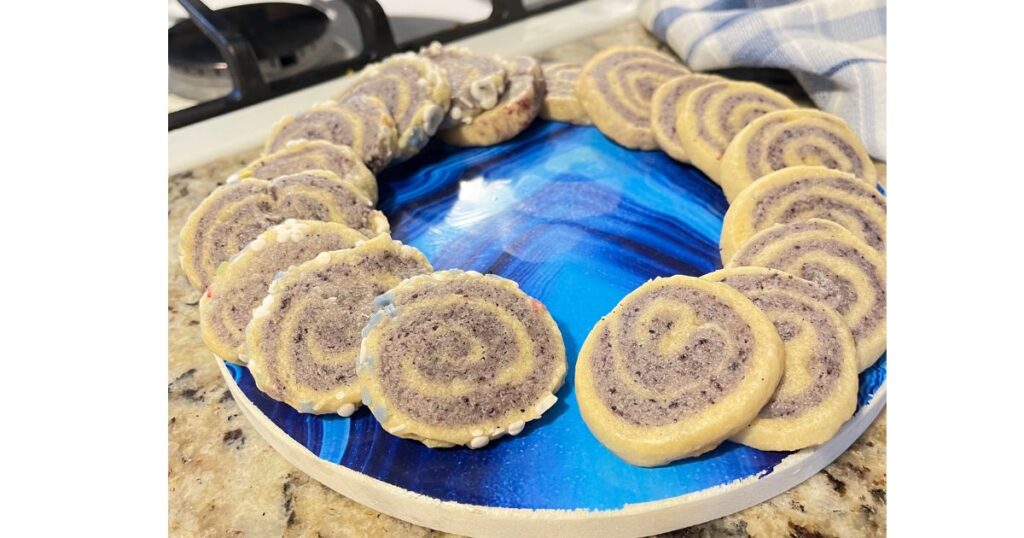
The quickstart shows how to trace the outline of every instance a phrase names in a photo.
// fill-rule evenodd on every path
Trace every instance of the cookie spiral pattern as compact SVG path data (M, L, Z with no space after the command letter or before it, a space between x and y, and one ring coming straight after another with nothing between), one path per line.
M455 125L472 123L475 117L484 111L494 108L505 89L507 72L513 67L499 57L477 54L464 47L449 45L444 47L438 42L434 42L429 46L423 48L419 53L444 69L451 87L451 101L447 116L442 124L442 128Z
M715 182L721 185L720 163L723 155L733 138L745 127L759 117L769 112L797 107L792 101L782 94L756 83L724 81L702 86L691 92L683 104L676 119L676 129L680 144L692 163Z
M760 178L737 195L730 205L724 217L720 243L722 260L725 264L740 246L758 232L774 224L804 221L814 217L838 223L869 245L884 254L885 250L887 201L875 188L849 173L813 166L797 166L776 171Z
M576 94L586 112L601 132L619 144L629 148L647 150L659 148L650 123L651 100L656 89L670 79L691 73L686 68L670 56L652 49L641 47L612 47L597 54L586 63L579 75L576 88Z
M572 123L578 125L588 125L593 124L575 94L575 85L582 68L580 64L562 63L546 63L541 66L546 85L546 94L539 113L540 117L548 120Z
M373 311L373 298L411 276L432 271L430 264L418 250L381 235L373 239L358 243L354 248L320 253L314 259L284 271L272 282L269 293L254 311L245 333L247 363L257 385L267 395L304 413L351 415L361 402L355 368L363 327Z
M340 223L289 219L262 233L231 259L220 267L199 303L201 333L207 347L219 357L237 364L244 364L240 357L244 344L244 331L252 316L252 312L261 302L274 275L278 272L312 259L322 252L349 248L366 239L364 235Z
M723 283L741 292L771 319L784 343L785 351L785 367L782 379L772 398L761 410L750 425L731 439L760 450L791 451L819 444L831 439L856 410L858 386L858 360L854 339L842 316L826 303L825 291L818 285L781 271L757 267L739 267L706 274L703 279Z
M386 216L374 209L369 199L349 183L330 172L316 170L278 177L272 181L250 178L228 183L216 189L190 214L182 231L179 244L181 265L188 279L197 289L204 290L209 286L219 265L229 259L265 230L289 218L326 221L342 223L369 237L390 231Z
M507 87L497 103L492 109L482 112L470 123L457 124L440 132L441 139L447 143L459 146L488 146L497 144L513 138L528 127L537 116L544 98L546 86L539 63L531 57L520 56L513 59Z
M286 115L275 126L264 147L264 155L279 151L289 143L298 140L322 140L352 148L371 171L379 173L390 161L397 147L397 133L395 123L383 101L371 96L355 96L342 105L332 102L320 104L296 116Z
M279 150L255 160L227 179L228 183L247 178L271 180L281 176L316 170L323 170L333 173L343 180L350 183L369 198L375 204L378 198L378 190L375 176L364 164L361 159L350 147L336 144L323 140L297 140L289 143Z
M451 88L443 69L431 61L414 53L410 52L390 56L384 61L365 67L343 91L334 97L335 102L343 103L356 95L366 95L378 98L384 102L396 124L398 137L396 160L403 161L418 153L435 133L447 113L451 98Z
M730 202L745 188L759 178L770 173L790 166L807 165L818 166L850 173L874 187L877 180L876 170L862 143L846 122L837 116L813 109L795 109L771 112L754 120L735 136L722 157L720 183L727 198Z
M654 92L651 102L651 128L659 148L675 160L685 163L689 163L690 159L681 145L676 128L676 122L686 98L694 90L705 85L726 80L718 76L699 74L689 74L671 79L662 85Z
M820 219L810 219L803 222L775 225L759 232L740 247L725 268L756 266L778 269L813 282L825 289L827 302L843 316L852 331L857 346L859 371L863 371L876 362L886 348L886 263L883 256L843 227L833 222Z
M741 293L725 285L682 275L652 280L627 295L589 334L577 359L575 383L582 416L593 434L609 449L632 465L654 466L707 452L748 425L771 397L782 376L784 361L783 343L769 318Z

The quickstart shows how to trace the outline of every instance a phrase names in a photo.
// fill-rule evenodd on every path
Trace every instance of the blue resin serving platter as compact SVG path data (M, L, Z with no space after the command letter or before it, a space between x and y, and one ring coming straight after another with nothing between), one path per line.
M420 249L437 269L457 268L501 275L517 281L525 292L544 302L562 331L570 368L556 406L517 437L506 437L481 449L435 449L387 434L365 408L348 418L302 414L261 394L246 368L219 361L230 389L255 428L290 462L335 490L377 510L425 526L456 533L489 536L578 535L639 536L676 529L726 515L775 496L818 472L842 453L870 424L885 404L886 356L860 375L858 411L834 439L821 446L794 453L761 451L727 442L708 454L657 468L637 468L617 458L589 433L574 397L573 366L580 347L594 324L628 293L652 277L681 274L698 276L720 268L717 244L727 203L720 189L695 168L675 162L662 153L630 150L616 145L593 128L538 120L525 132L505 144L483 148L455 148L435 141L416 157L381 174L379 207L390 219L393 237Z

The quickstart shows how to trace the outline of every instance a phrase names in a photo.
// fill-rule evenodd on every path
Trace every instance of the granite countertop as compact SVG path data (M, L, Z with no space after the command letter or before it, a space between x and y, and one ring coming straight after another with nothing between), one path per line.
M200 335L198 311L199 292L191 288L178 264L178 235L188 214L226 177L259 154L257 148L168 178L168 438L169 535L176 536L440 536L446 535L386 516L332 491L289 464L272 449L242 417ZM782 495L736 514L663 536L791 536L800 537L884 535L886 531L886 410L848 451L817 475ZM540 55L543 60L581 61L607 45L627 43L657 44L641 26L634 24L583 41L559 47Z

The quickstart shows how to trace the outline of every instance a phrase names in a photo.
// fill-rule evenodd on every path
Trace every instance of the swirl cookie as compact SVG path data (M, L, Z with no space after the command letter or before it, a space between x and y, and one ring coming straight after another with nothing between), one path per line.
M777 223L795 222L818 218L838 223L881 253L885 251L887 201L877 190L852 174L815 166L796 166L773 172L759 179L739 193L732 201L724 217L720 243L723 263L727 262L739 247L759 231Z
M720 173L720 163L725 150L736 135L745 127L759 117L769 112L797 107L794 103L784 95L759 84L746 82L723 81L702 86L690 92L677 115L676 128L679 143L692 163L716 183L721 184Z
M342 223L369 237L390 231L388 221L383 214L375 210L369 199L349 183L341 180L332 173L320 170L280 176L272 181L249 178L226 184L216 189L190 214L181 233L179 246L181 265L189 281L198 289L205 290L210 284L219 265L226 261L268 228L289 218L326 221Z
M377 181L374 175L363 163L361 158L349 147L335 144L322 140L297 140L289 143L276 152L260 157L228 178L228 183L247 178L272 180L278 177L313 170L324 170L333 173L343 180L349 182L369 198L375 204L378 197Z
M676 131L676 122L686 98L692 91L702 86L725 80L720 77L712 75L696 74L689 74L671 79L657 88L651 99L650 123L653 134L659 148L675 160L685 163L690 163L689 157L680 144L678 135Z
M593 57L582 67L576 86L576 95L588 115L601 132L622 146L635 149L650 150L658 148L650 122L651 102L655 89L671 79L691 72L670 56L649 48L628 46L607 48Z
M264 147L265 156L276 152L295 140L325 140L334 144L350 146L371 171L380 172L390 161L397 147L397 135L395 123L382 100L369 96L357 96L347 100L343 106L333 102L319 104L296 116L288 115L281 119L275 126Z
M364 402L386 431L398 436L418 440L431 447L463 445L479 449L503 434L519 434L527 422L538 418L558 400L554 395L563 382L567 366L561 333L543 304L523 293L515 282L493 275L482 275L475 272L447 271L412 277L373 301L379 309L367 324L358 363L358 374Z
M511 139L527 128L538 115L545 93L545 82L538 62L529 56L520 56L513 59L514 68L509 72L508 85L495 107L481 113L470 124L459 124L440 132L441 139L447 143L458 146L490 146Z
M758 267L738 267L714 272L701 277L707 280L723 283L741 292L771 319L784 343L785 351L785 365L783 377L771 400L763 407L750 425L731 439L760 450L791 451L819 444L831 439L856 410L858 385L858 360L854 339L842 316L825 302L825 291L818 285L781 271Z
M592 122L576 96L575 91L575 85L582 67L578 64L562 63L546 63L541 65L546 87L546 93L539 113L540 117L549 120L566 122L581 125L590 125Z
M244 344L244 329L251 319L253 309L260 304L275 273L314 258L321 252L350 248L358 242L367 239L364 235L340 223L289 219L262 233L230 260L220 267L199 303L201 333L207 347L220 358L239 364L244 364L240 358Z
M876 362L886 348L886 263L882 255L840 225L820 218L801 222L774 225L759 232L741 246L725 267L757 266L778 269L816 283L826 291L826 302L842 315L853 333L858 353L859 371L863 371Z
M361 402L355 366L361 340L361 330L373 311L373 298L409 277L432 271L429 261L417 250L383 235L358 243L353 248L321 253L311 260L282 272L271 284L269 293L255 310L245 332L246 359L257 386L269 396L305 413L351 415Z
M815 109L795 109L771 112L756 119L740 131L728 146L722 157L720 172L720 182L727 199L731 201L746 187L759 178L774 171L793 166L806 165L818 166L850 173L874 187L877 180L876 170L863 145L849 126L839 117Z
M341 104L358 95L366 95L376 97L384 102L395 122L398 134L396 159L400 161L408 159L420 151L435 133L447 113L451 98L451 88L443 69L431 61L414 53L410 52L393 55L383 61L364 68L346 88L333 99Z
M576 364L575 386L582 416L592 433L615 454L634 465L655 466L705 453L748 426L771 397L782 376L784 364L784 346L771 320L745 296L726 285L686 276L653 279L629 294L591 331L583 345Z
M422 49L420 55L430 59L445 71L451 87L451 101L447 116L442 124L442 128L460 124L472 123L475 117L484 111L495 107L505 88L507 71L512 67L498 57L491 57L473 53L468 48L449 45L444 46L434 41L430 46Z

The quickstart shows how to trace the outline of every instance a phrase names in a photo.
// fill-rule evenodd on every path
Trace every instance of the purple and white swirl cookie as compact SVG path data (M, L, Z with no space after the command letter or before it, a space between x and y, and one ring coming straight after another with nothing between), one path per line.
M660 149L674 159L684 163L689 163L690 159L681 145L676 128L678 117L683 111L682 105L689 94L694 90L702 86L725 80L715 75L689 74L671 79L660 86L654 93L651 100L651 128Z
M852 333L841 315L827 303L825 290L811 282L781 271L759 267L737 267L718 271L702 276L707 280L723 283L741 292L771 319L784 343L785 351L785 367L782 379L771 400L763 407L750 425L731 439L760 450L791 451L823 443L832 438L855 411L859 384L857 351Z
M258 158L228 178L228 183L247 178L270 180L286 175L315 170L323 170L333 173L343 180L350 183L364 194L375 204L378 197L377 181L374 175L364 164L359 156L348 146L334 144L325 140L297 140L289 143L276 152Z
M453 270L412 277L373 301L378 309L366 326L357 369L364 402L386 431L401 437L418 440L431 447L463 445L478 449L504 434L518 435L528 422L538 418L558 400L554 394L562 384L567 367L564 345L559 329L543 305L520 290L515 282L493 275Z
M448 111L451 99L451 88L444 70L432 61L412 52L393 55L378 63L365 67L334 100L341 104L358 95L366 95L378 98L384 102L395 122L398 136L396 160L403 161L418 153L436 132Z
M575 95L575 85L582 68L580 64L562 63L545 63L541 66L546 85L546 94L539 113L540 117L549 120L566 122L581 125L589 125L593 123Z
M885 252L887 202L877 189L851 174L816 166L797 166L779 170L762 177L743 190L732 200L723 222L720 244L723 263L727 262L739 247L759 231L774 224L804 221L814 217L838 223L881 253Z
M758 179L772 172L792 166L811 165L847 172L860 179L873 188L878 180L875 167L859 138L841 117L812 109L795 109L771 112L756 119L740 131L730 143L722 157L720 182L727 199L731 201L745 188Z
M204 291L210 284L220 264L225 262L267 229L288 219L315 220L343 223L369 238L389 231L388 221L382 213L373 209L373 205L364 194L332 173L321 169L278 177L272 181L250 178L228 183L214 190L189 216L181 233L179 245L181 265L192 286Z
M438 42L433 42L430 46L422 48L419 54L429 59L445 70L451 87L451 104L441 128L472 123L475 117L484 111L494 108L505 90L507 73L513 69L506 61L496 56L489 56L473 53L468 48L451 45L443 46Z
M806 221L771 226L757 233L741 246L726 265L726 269L747 266L766 267L781 270L815 283L825 289L825 301L842 315L852 331L856 343L860 372L873 365L886 349L886 262L883 256L841 225L823 219L810 219Z
M616 142L628 148L648 150L659 148L651 126L651 103L655 90L670 79L691 73L672 57L651 48L628 46L608 48L597 54L584 65L578 77L575 92L583 108L600 131Z
M498 102L492 109L482 112L470 124L458 124L440 132L441 139L447 143L459 146L490 146L511 139L527 128L538 115L545 93L545 82L539 63L533 58L526 56L519 56L512 60L513 67L508 76L508 85Z
M208 348L219 358L243 365L244 331L252 316L252 310L260 304L274 275L278 272L312 259L322 252L349 248L366 239L364 235L341 223L289 219L261 234L227 262L221 265L199 303L201 333Z
M360 404L361 399L356 372L356 361L361 341L361 330L373 311L373 298L412 276L432 271L432 267L420 251L392 240L387 234L358 243L352 248L321 253L311 260L286 270L275 277L266 296L255 310L245 332L245 354L249 368L259 389L267 395L304 413L351 415Z
M692 163L714 181L721 184L720 164L725 150L741 130L753 121L767 113L797 107L787 96L759 84L746 82L721 81L702 86L690 92L678 113L676 127L679 143Z
M582 416L595 437L619 457L634 465L655 466L705 453L748 426L772 396L782 376L784 364L784 346L772 321L744 295L725 284L684 276L653 279L630 293L593 328L583 345L576 364L575 386Z
M379 172L390 162L397 146L397 135L395 123L383 101L371 96L356 96L339 105L333 102L319 104L296 116L287 115L276 124L264 147L264 155L275 153L296 140L325 140L334 144L350 146L371 171Z

